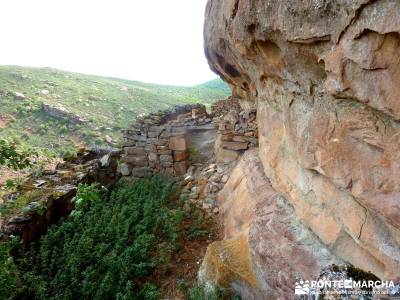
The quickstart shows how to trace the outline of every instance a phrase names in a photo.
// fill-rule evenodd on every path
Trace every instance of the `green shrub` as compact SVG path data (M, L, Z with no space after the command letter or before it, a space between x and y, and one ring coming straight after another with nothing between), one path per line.
M31 163L27 157L27 153L22 153L18 151L15 145L11 143L4 139L0 139L0 165L4 165L11 168L16 169L23 169L27 167L31 166Z
M75 147L71 146L66 146L59 149L58 152L61 157L65 159L69 159L76 158L77 156L77 151L78 151Z
M24 294L34 299L158 299L159 296L155 285L144 280L158 267L168 262L168 257L177 247L180 226L185 214L177 208L174 198L175 189L171 182L161 176L132 182L121 182L108 194L95 185L81 185L74 200L75 210L71 217L60 225L51 227L46 234L25 253L19 261L20 268L24 270L24 279L28 287Z
M185 297L189 300L211 300L230 299L228 298L235 299L239 299L241 298L236 298L237 296L228 297L230 296L229 290L219 287L214 287L214 289L210 291L206 291L206 289L202 286L194 286L194 287L190 289Z
M14 246L14 244L18 244L18 240L16 239L9 241L4 241L0 242L0 299L13 299L22 291L21 275L18 268L15 264L14 259L11 254L11 250Z
M64 134L70 131L69 130L69 129L67 125L62 125L59 130L60 134Z

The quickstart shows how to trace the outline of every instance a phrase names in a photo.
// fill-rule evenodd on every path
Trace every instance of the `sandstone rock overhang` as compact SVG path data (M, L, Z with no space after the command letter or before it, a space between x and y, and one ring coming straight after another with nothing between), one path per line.
M290 1L208 0L204 31L205 53L211 68L232 86L233 96L240 99L242 107L257 109L259 144L259 154L266 175L273 189L283 196L303 225L309 228L333 255L366 271L370 271L382 279L400 279L400 158L398 150L400 145L400 50L400 2L395 0L319 1ZM267 253L251 252L254 260Z

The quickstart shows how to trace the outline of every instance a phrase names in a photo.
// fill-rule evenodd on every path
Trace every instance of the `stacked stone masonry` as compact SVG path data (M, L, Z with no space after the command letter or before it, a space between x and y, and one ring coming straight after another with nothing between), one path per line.
M136 121L129 129L124 131L124 141L122 163L119 168L120 173L125 176L143 177L154 172L180 176L185 174L189 166L189 162L191 142L189 131L194 129L203 128L208 126L213 127L212 120L203 105L196 104L192 105L180 106L168 111L161 111L144 116L139 116Z
M212 105L212 114L214 117L214 122L218 124L218 131L215 145L216 163L225 163L237 160L240 155L245 151L258 145L258 134L256 116L256 109L249 109L243 110L236 98L232 97L228 99L219 101Z

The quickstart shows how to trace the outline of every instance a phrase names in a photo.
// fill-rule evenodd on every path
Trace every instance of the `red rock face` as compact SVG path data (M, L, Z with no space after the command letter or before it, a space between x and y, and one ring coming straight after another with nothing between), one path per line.
M212 69L219 74L232 86L233 94L240 99L243 106L256 106L259 131L259 153L265 173L273 188L293 209L293 215L305 226L309 228L335 256L383 279L400 279L400 138L400 47L400 2L393 0L370 1L366 0L351 1L347 0L316 1L209 0L206 11L205 34L205 53ZM274 260L274 256L267 253L281 253L281 243L271 243L267 248L250 242L254 260L269 262L264 257ZM267 224L256 222L250 231L252 236L263 236ZM295 252L288 251L286 255L295 258ZM262 278L260 285L264 284L268 278Z

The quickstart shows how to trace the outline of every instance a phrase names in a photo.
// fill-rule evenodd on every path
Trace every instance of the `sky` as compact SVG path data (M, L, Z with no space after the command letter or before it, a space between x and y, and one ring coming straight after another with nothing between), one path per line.
M1 32L0 55L0 65L15 65L56 68L69 71L137 80L159 84L194 85L216 78L215 74L211 72L204 56L202 36L205 7L207 0L0 0L0 24Z

